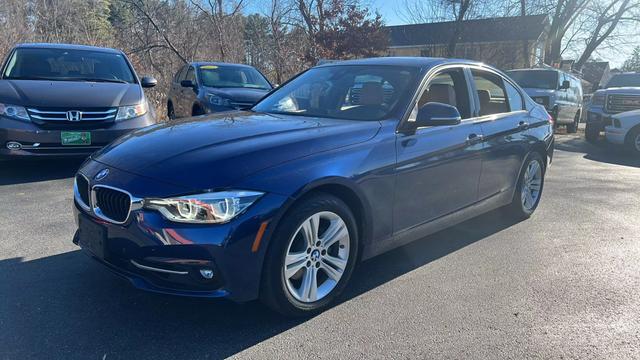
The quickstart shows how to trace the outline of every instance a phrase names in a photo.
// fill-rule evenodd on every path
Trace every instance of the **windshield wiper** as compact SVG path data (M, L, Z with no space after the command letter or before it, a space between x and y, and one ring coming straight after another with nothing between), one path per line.
M78 78L74 80L76 80L80 81L95 82L103 82L116 83L120 83L127 84L128 82L118 79L114 79L94 78Z

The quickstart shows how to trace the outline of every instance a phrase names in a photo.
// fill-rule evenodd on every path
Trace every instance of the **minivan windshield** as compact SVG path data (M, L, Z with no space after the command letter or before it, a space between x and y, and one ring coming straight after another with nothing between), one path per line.
M619 74L615 75L610 79L605 87L607 88L622 87L640 87L640 74Z
M417 68L396 66L373 65L333 65L313 68L292 80L254 106L253 110L259 112L316 117L324 117L349 120L380 120L388 117L410 101L410 92L416 88Z
M554 71L538 70L514 70L507 72L508 76L510 77L523 88L546 89L557 89L559 84L558 79L558 72Z
M13 53L8 61L3 75L3 79L28 80L75 81L113 82L118 83L136 83L135 78L132 71L123 55L115 52L69 49L33 48L18 48Z
M271 87L267 80L256 70L250 67L207 65L202 65L198 68L200 80L203 86L219 88L249 88L266 90L270 90Z

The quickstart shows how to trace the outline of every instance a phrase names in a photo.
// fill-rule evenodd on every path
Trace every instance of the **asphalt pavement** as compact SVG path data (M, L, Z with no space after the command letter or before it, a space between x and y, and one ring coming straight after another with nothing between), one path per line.
M512 224L493 212L362 263L352 280L350 288L335 307L311 319L294 320L282 318L258 303L236 304L220 300L190 299L139 292L82 253L71 241L75 229L71 213L73 175L80 162L58 161L19 163L0 163L0 359L212 359L228 357L266 359L369 358L538 358L623 359L640 358L640 162L614 146L586 144L578 135L558 135L554 162L547 175L542 202L532 219Z

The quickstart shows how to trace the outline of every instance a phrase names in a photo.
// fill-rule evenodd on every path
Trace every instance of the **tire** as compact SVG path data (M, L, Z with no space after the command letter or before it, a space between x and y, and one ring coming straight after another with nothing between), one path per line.
M205 112L200 106L196 105L194 105L192 109L192 116L197 116L204 115L205 113Z
M342 293L352 274L358 258L359 242L356 221L351 210L341 199L329 194L317 193L303 199L284 215L281 222L277 227L266 255L260 294L261 301L277 312L290 317L310 316L325 310ZM316 234L322 234L313 240L317 243L311 246L307 240L305 229L311 228L309 219L315 219L313 223L318 224ZM337 240L328 247L316 246L330 230L335 232ZM313 288L313 286L305 287L305 281L314 277L316 281L316 292L304 290ZM335 260L339 260L339 266L331 266ZM329 277L331 270L337 281ZM289 272L284 270L288 266ZM343 267L342 273L339 268Z
M640 156L640 127L636 127L631 130L626 137L625 142L625 147L626 147L628 151L637 156Z
M576 133L578 129L579 125L580 117L580 112L577 112L574 118L574 122L572 124L568 124L567 127L567 133Z
M504 208L504 213L509 217L515 220L523 220L528 218L534 213L538 206L543 193L545 170L544 162L542 156L537 152L532 152L526 159L517 183L512 202ZM531 168L536 162L538 167L533 177L537 180L537 195L525 199L523 188L528 184L530 190L530 194L533 195L534 186L532 187L536 182L529 182L532 173Z
M589 142L595 142L598 140L600 133L599 129L595 128L594 126L588 123L586 124L585 133L585 139Z
M175 112L172 102L168 102L167 107L167 117L171 120L176 119Z

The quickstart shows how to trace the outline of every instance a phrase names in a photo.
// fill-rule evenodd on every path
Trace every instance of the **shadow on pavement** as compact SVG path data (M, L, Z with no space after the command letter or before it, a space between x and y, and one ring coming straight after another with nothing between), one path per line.
M85 159L75 158L73 159L37 160L22 160L0 161L0 185L6 185L45 181L72 177Z
M602 138L594 143L590 143L585 140L583 136L573 135L560 136L556 135L556 142L555 149L560 150L585 154L584 158L589 160L611 164L634 167L640 167L640 159L627 151L624 147L608 143Z
M230 356L303 323L306 319L285 319L270 311L258 302L235 304L228 301L171 297L142 292L134 289L79 251L74 251L29 261L23 261L17 258L0 261L0 273L4 275L0 285L0 335L0 358L66 358L92 359L137 358L170 359L219 358ZM360 264L342 301L347 301L402 275L513 225L513 222L504 221L497 211L471 220Z

